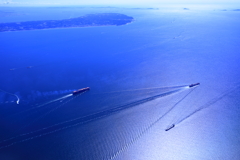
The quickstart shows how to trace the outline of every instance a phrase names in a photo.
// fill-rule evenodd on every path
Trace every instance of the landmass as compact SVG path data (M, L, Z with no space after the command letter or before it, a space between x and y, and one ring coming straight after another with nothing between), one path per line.
M224 9L219 11L240 11L240 9L234 9L230 10Z
M233 11L240 11L240 9L233 9Z
M123 14L115 13L99 13L97 14L90 14L76 18L65 19L61 20L48 20L34 21L18 22L4 23L0 23L0 32L13 31L33 30L46 29L60 28L81 27L102 26L117 26L124 25L130 23L134 20L133 17L128 16Z

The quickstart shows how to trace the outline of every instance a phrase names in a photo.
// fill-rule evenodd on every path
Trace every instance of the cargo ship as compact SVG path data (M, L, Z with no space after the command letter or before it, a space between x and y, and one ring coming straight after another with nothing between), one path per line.
M72 92L73 95L79 94L84 92L90 90L90 87L86 87L86 88L79 89Z
M194 87L200 85L200 83L197 83L189 85L189 88Z

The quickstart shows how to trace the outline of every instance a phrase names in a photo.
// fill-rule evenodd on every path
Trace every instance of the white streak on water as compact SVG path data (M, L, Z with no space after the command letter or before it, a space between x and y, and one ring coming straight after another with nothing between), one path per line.
M48 127L42 128L38 130L18 135L2 141L0 143L1 144L0 149L8 147L13 145L17 143L19 143L39 137L53 133L72 127L82 124L88 123L111 115L119 112L123 110L155 99L171 95L180 91L182 91L186 90L186 89L185 85L184 87L175 88L174 90L160 94L159 95L150 97L137 101L124 105L95 113L81 117L76 118L61 122ZM33 108L38 108L44 105L58 101L68 97L72 96L72 94L70 94L59 98L58 98ZM39 119L44 117L48 114L52 112L63 105L73 99L70 99L70 100L54 108L40 117L32 121L33 122L34 122ZM149 126L146 130L142 132L127 145L128 146L135 141L140 137L157 122L155 122ZM157 121L159 121L162 117L166 115L166 112L164 115L160 117ZM80 96L78 95L73 98ZM124 147L122 150L126 147ZM6 143L8 144L3 144Z
M10 93L5 91L1 89L0 88L1 91L11 95L15 96L17 99L16 103L19 104L20 99L19 98L16 94Z
M181 102L195 89L191 90L182 98L178 101L168 110L156 120L149 125L141 131L140 131L136 137L133 137L133 139L131 139L131 141L121 148L110 157L109 160L115 159L119 154L123 152L127 149L134 143L139 139L145 134L149 131L150 131L153 126L155 125L164 117L171 111ZM186 89L190 89L187 87L183 88Z
M214 98L205 104L201 106L197 109L195 110L191 113L185 117L181 119L174 123L174 124L178 124L189 118L198 112L202 110L211 106L217 102L223 99L223 98L231 93L240 87L239 85L234 88L230 89L229 90Z

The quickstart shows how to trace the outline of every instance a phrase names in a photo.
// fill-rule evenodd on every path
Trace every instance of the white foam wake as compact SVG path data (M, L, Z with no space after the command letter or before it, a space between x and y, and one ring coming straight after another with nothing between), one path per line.
M16 103L19 104L20 98L15 94L7 92L1 89L0 90L1 91L11 95L15 96L17 99Z

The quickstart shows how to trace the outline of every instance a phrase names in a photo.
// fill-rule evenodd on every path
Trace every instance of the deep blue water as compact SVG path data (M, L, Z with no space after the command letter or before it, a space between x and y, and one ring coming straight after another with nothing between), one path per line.
M220 159L227 155L229 159L238 159L240 156L237 150L227 150L219 143L229 146L239 147L239 139L233 140L239 133L238 121L239 105L239 79L240 39L239 20L240 12L231 7L193 8L186 10L180 7L153 9L107 8L1 8L1 22L16 22L38 20L64 19L92 13L120 13L134 17L135 22L122 26L113 26L38 30L0 33L0 68L1 72L0 87L0 122L1 126L0 141L0 158L8 160L39 159L158 159L176 159L177 155L182 159L203 159L209 156L216 158L221 151ZM197 143L194 141L186 143L186 139L193 134L191 128L209 123L217 129L209 132L208 127L197 128L195 140L200 143L201 137L207 133L206 144L197 145L195 149L200 151L188 155L188 150L180 149L182 145L186 148ZM180 124L172 138L168 136L164 130L171 123ZM90 91L77 96L70 96L72 91L83 87L91 87ZM192 89L185 86L200 81L200 86ZM230 131L222 131L218 124L223 124L228 127ZM164 138L148 142L159 134ZM16 97L11 94L19 96L20 102L16 105ZM226 132L225 137L215 132ZM179 139L174 144L171 139ZM206 151L207 146L214 149ZM160 128L154 133L154 127ZM166 145L169 141L173 146ZM213 122L211 118L220 121ZM177 148L173 152L171 148ZM207 143L210 138L211 142Z

